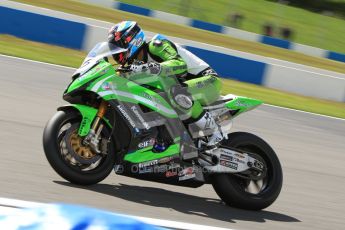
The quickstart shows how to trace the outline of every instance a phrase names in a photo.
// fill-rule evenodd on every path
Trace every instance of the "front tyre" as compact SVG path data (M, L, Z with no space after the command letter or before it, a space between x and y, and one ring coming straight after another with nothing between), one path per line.
M43 137L43 146L46 157L52 167L60 176L74 184L85 185L90 185L98 183L107 177L112 170L115 160L114 148L113 148L112 143L108 143L106 140L109 136L110 133L106 125L104 127L101 133L102 150L102 154L97 154L88 147L82 145L82 139L78 134L78 130L81 120L80 114L76 111L72 110L66 111L59 111L49 120L44 130Z
M260 138L252 134L243 132L236 132L228 135L228 139L223 141L222 144L228 147L244 151L250 153L251 156L256 158L263 162L267 170L264 177L258 180L246 178L240 175L232 174L216 174L212 175L212 184L216 192L219 196L227 205L243 209L252 210L260 210L269 206L277 199L282 187L283 175L281 166L277 156L272 148L264 141Z

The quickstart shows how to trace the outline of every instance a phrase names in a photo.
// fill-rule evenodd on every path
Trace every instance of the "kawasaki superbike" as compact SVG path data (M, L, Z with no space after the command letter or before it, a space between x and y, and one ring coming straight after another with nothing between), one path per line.
M232 95L221 96L218 101L203 107L216 121L225 137L218 145L211 148L204 144L214 130L203 130L190 124L185 124L181 121L179 112L175 109L169 95L169 89L178 83L179 79L173 76L162 77L145 73L131 74L128 68L113 65L109 57L124 51L120 48L104 42L97 44L90 52L79 69L73 74L71 82L63 94L63 99L71 104L58 108L58 112L48 121L43 134L43 144L46 157L55 171L66 180L79 185L91 185L104 180L113 169L116 174L135 178L180 186L198 187L208 183L212 185L219 196L227 205L244 209L259 210L267 207L273 203L279 195L282 185L282 171L280 163L273 149L262 139L252 134L243 132L230 132L233 118L260 105L261 101L244 97Z

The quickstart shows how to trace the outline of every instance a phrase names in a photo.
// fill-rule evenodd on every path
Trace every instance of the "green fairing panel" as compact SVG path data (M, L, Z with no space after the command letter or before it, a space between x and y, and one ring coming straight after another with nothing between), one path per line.
M113 74L108 74L103 76L95 82L88 87L87 90L95 92L101 96L105 100L118 100L124 102L128 102L137 104L141 104L161 114L166 117L173 118L177 118L177 115L174 109L157 93L139 85L137 83L130 81L124 77L115 73Z
M175 145L171 145L168 149L161 153L155 153L150 150L147 151L143 151L139 150L133 153L127 154L124 159L132 163L140 163L153 160L160 159L160 158L172 156L177 155L179 154L180 146L179 144L173 144Z
M108 76L111 75L115 74L115 70L111 65L111 64L103 60L99 62L95 68L93 68L72 82L71 86L70 84L69 86L66 93L69 93L79 88L90 81L90 80L95 79L102 75Z
M64 110L64 108L72 107L78 110L82 116L82 119L81 124L79 128L78 134L81 136L86 136L88 133L91 127L91 125L97 113L97 109L85 105L75 104L71 104L61 107L59 107L58 110Z
M86 106L87 105L75 104L69 104L71 105L66 105L58 108L59 111L70 107L74 108L79 111L82 116L82 119L81 124L79 128L78 134L81 136L86 136L89 132L91 128L91 125L93 121L97 114L98 110L92 107ZM107 125L111 128L112 126L107 119L103 118L103 119Z
M176 78L172 77L162 77L154 74L140 73L132 73L125 77L130 81L132 81L138 84L139 85L148 85L166 92L167 91L172 87L172 86L177 84L177 82Z
M236 116L242 113L253 109L258 106L262 104L263 102L259 100L245 97L240 96L236 96L233 100L230 101L225 104L225 107L231 110L238 110L238 112L234 115Z
M163 60L164 61L160 63L162 70L160 75L164 76L177 75L187 72L187 65L183 59L178 55L177 50L173 47L169 41L165 40L154 40L149 43L149 52L155 56L156 56Z

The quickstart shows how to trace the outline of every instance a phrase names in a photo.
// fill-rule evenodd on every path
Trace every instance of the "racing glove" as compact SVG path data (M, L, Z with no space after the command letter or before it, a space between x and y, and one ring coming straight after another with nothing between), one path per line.
M135 63L131 65L129 69L133 72L135 73L144 72L148 72L152 74L156 74L158 75L161 71L161 65L159 63L151 62L149 63L144 63L146 64L140 63Z

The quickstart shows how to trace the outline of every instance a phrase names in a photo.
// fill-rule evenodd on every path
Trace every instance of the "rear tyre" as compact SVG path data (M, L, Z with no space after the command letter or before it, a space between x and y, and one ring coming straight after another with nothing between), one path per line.
M238 208L250 210L261 210L271 205L277 198L281 190L283 178L282 169L278 157L272 148L264 141L260 138L252 134L243 132L236 132L228 135L228 139L223 141L222 145L241 150L251 153L251 156L256 158L263 162L267 169L265 176L259 180L253 180L247 179L235 174L216 174L212 175L212 184L216 192L219 196L227 205Z
M104 138L108 138L110 133L107 126L105 124L101 134L103 143L102 154L96 154L87 147L83 146L80 138L77 134L78 129L81 121L81 117L79 113L73 110L69 110L67 111L59 111L49 120L44 130L43 137L43 145L45 154L48 161L53 168L60 176L74 184L85 185L90 185L98 183L107 177L112 170L115 162L115 153L112 145L114 142L106 143Z

